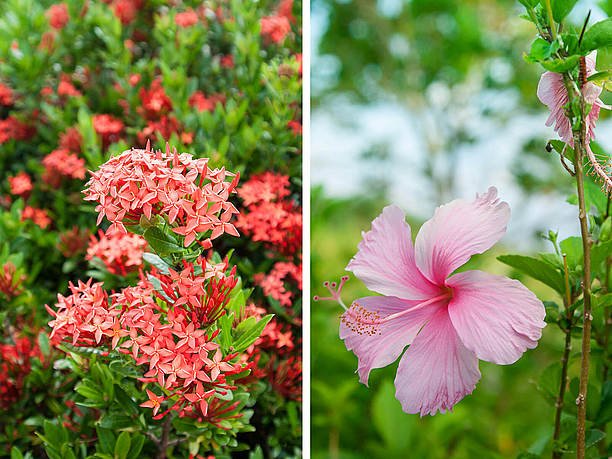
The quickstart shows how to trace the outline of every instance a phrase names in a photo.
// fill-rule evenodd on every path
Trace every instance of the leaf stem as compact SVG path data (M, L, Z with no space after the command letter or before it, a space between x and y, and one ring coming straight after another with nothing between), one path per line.
M549 0L545 0L546 7L549 20L549 24L550 26L553 39L553 41L556 40L557 34L554 22L551 6L551 1Z

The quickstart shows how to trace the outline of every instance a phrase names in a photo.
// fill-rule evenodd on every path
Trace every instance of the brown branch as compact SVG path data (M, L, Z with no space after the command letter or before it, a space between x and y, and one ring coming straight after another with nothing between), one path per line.
M571 289L570 291L567 263L567 257L563 253L566 294L563 298L568 326L563 330L565 334L565 346L561 362L562 368L560 381L559 392L555 405L556 409L553 439L553 459L560 459L563 452L557 451L555 443L559 439L561 432L561 419L566 388L567 386L567 377L569 357L571 349L571 329L573 324L571 306L572 302Z
M586 402L590 360L591 324L592 320L591 307L591 249L592 241L589 233L584 188L584 160L586 145L586 110L584 97L581 91L577 90L575 83L570 81L566 73L564 77L568 94L580 97L580 129L574 132L574 143L577 187L579 211L579 217L583 247L583 277L582 281L583 293L583 325L579 393L576 401L577 405L577 459L585 459L586 414Z
M159 442L158 447L157 459L166 459L167 450L169 446L169 436L171 425L172 418L170 414L167 414L164 423L162 427L162 435Z

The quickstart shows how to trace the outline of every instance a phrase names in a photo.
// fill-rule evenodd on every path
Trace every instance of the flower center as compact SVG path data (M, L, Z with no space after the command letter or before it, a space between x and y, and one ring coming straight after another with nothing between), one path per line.
M443 291L440 295L424 301L402 311L382 317L379 310L372 311L361 306L354 301L341 317L341 321L352 331L360 335L382 335L381 325L437 302L453 299L453 290L445 286Z

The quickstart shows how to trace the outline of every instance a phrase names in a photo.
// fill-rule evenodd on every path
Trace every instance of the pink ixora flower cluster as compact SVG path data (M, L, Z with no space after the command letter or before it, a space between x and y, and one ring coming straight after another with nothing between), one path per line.
M203 234L210 232L209 237L200 243L209 249L212 240L225 233L238 236L237 230L230 222L232 215L239 212L228 200L238 181L239 176L222 169L208 169L208 158L194 159L192 155L184 153L179 155L175 147L171 153L167 144L165 153L160 150L152 151L148 143L145 149L132 149L112 158L93 173L85 191L85 200L97 201L99 205L95 208L99 212L98 225L106 217L112 224L109 231L127 233L125 226L138 224L142 216L150 220L153 215L162 214L168 218L168 223L173 226L172 231L184 237L184 246L188 247ZM225 177L236 175L231 182L226 182Z
M455 200L437 209L432 219L423 224L413 246L410 226L406 223L404 214L398 207L389 206L373 221L371 230L364 234L357 253L347 266L370 289L384 295L360 298L354 301L341 317L340 334L348 350L352 350L358 358L358 372L362 383L367 384L370 371L390 364L402 354L395 380L396 395L406 413L434 414L449 410L466 395L472 392L481 375L478 366L479 359L505 365L516 362L527 349L535 348L545 325L544 305L518 281L475 270L451 274L470 259L472 255L486 251L503 236L511 213L508 204L497 199L497 190L491 187L486 194L478 195L474 201ZM339 296L345 277L339 287L331 286L332 298L342 303Z
M131 272L135 271L143 265L143 255L147 244L145 239L141 236L134 234L115 233L110 236L99 229L97 240L92 234L87 252L86 259L91 261L95 257L100 258L110 273L124 276Z
M90 279L87 283L79 282L77 286L70 284L71 296L58 295L57 310L46 308L54 318L49 324L53 329L50 337L54 343L64 341L76 346L105 346L132 357L137 365L146 365L148 369L140 380L147 383L156 383L171 393L166 396L159 396L147 389L150 400L141 406L153 408L154 418L159 419L172 410L178 411L180 416L193 416L205 421L209 417L208 406L217 394L222 396L235 387L230 385L225 378L243 371L244 363L229 363L237 354L222 354L219 344L212 341L219 334L218 330L208 334L202 329L202 324L180 307L164 310L155 299L159 294L148 281L143 279L134 287L128 287L110 297L102 288L102 283L92 283ZM157 414L166 399L173 402L167 410Z

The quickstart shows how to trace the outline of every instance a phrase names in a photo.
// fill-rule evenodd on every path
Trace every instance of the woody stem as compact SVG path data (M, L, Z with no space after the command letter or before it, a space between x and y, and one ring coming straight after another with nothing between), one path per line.
M172 416L169 413L165 418L164 423L162 427L162 435L159 441L157 455L157 459L166 459L167 450L169 446L169 435L171 427Z
M564 74L564 80L571 106L572 101L579 97L580 119L579 129L574 130L573 135L575 155L577 188L579 211L579 217L583 247L583 277L582 281L583 293L583 320L581 364L579 391L577 401L577 444L576 455L577 459L585 459L586 409L586 402L590 360L591 324L592 320L591 307L591 249L592 241L589 233L584 188L584 159L586 151L586 106L583 93L570 78L569 74Z

